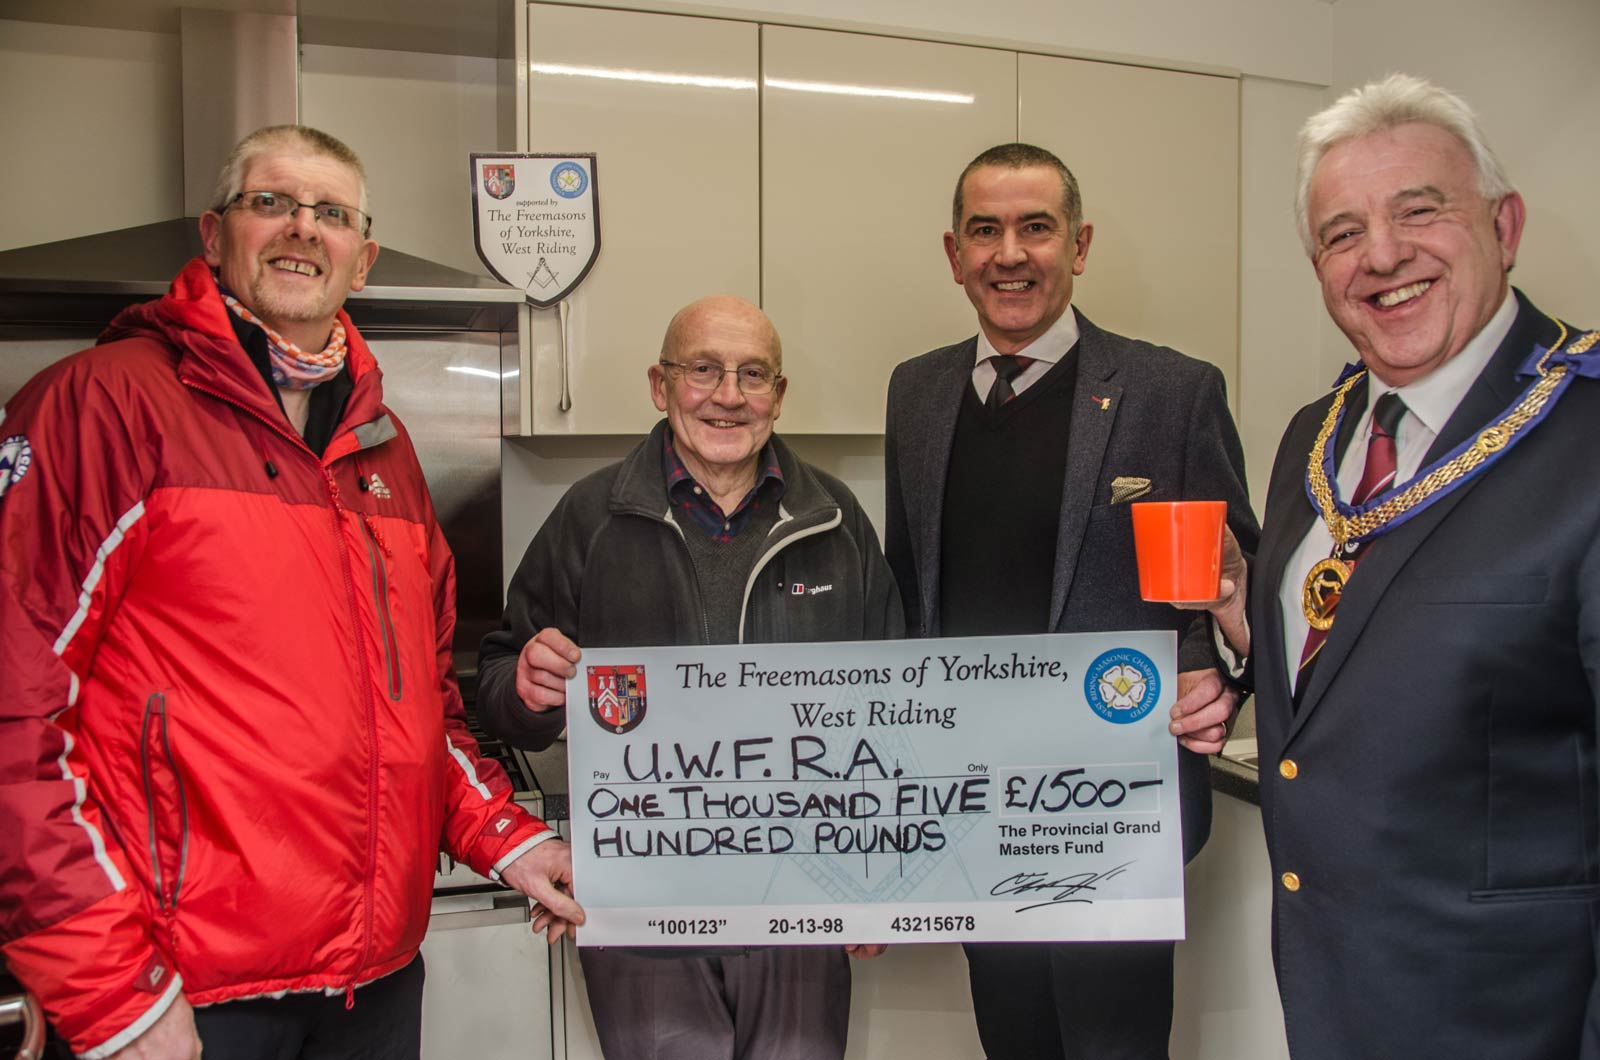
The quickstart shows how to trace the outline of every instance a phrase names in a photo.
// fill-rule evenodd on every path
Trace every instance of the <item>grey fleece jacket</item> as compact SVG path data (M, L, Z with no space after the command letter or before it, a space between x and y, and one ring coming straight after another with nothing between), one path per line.
M516 660L524 644L543 627L556 627L584 648L708 643L708 627L691 556L669 506L662 467L664 420L625 459L581 479L564 495L531 543L511 583L500 629L485 636L480 650L477 712L484 729L515 746L536 751L548 746L566 725L565 709L537 713L525 708L515 690ZM873 527L849 489L839 480L800 461L776 435L772 439L786 485L779 516L747 582L742 610L740 643L806 642L898 638L904 633L903 609ZM794 585L832 587L823 592L794 594Z

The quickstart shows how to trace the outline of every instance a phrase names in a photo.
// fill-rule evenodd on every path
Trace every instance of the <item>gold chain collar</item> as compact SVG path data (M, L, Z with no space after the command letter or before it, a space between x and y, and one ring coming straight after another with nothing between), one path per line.
M1471 473L1509 444L1516 435L1536 419L1569 370L1566 364L1547 369L1548 359L1564 345L1569 331L1557 320L1560 335L1536 366L1539 376L1510 411L1480 431L1470 446L1453 458L1431 468L1402 488L1393 489L1368 510L1347 518L1342 512L1336 495L1337 484L1326 475L1326 447L1336 431L1348 392L1368 373L1360 370L1338 388L1309 454L1308 479L1312 496L1333 540L1332 556L1317 563L1306 576L1302 594L1302 609L1313 629L1325 631L1332 626L1335 608L1352 571L1352 563L1342 558L1348 544L1377 533L1396 519ZM1600 340L1600 332L1588 332L1575 340L1568 354L1585 353Z
M1528 387L1519 403L1497 421L1483 428L1469 448L1396 491L1392 490L1379 504L1353 517L1346 517L1339 509L1335 483L1329 480L1325 464L1326 449L1335 431L1349 390L1367 374L1365 370L1355 374L1338 389L1310 452L1308 474L1312 494L1338 551L1348 542L1366 537L1480 466L1536 418L1569 369L1564 364L1552 369L1546 367L1549 357L1560 349L1568 335L1566 327L1556 320L1561 335L1536 366L1540 377ZM1579 337L1567 353L1584 353L1600 341L1600 332L1589 332Z

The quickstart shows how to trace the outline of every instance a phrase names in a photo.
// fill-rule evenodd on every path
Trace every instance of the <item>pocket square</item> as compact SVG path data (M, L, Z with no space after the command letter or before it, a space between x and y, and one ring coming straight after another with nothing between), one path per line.
M1151 492L1152 488L1151 482L1148 478L1127 476L1114 477L1111 487L1110 504L1116 504L1123 503L1143 496Z

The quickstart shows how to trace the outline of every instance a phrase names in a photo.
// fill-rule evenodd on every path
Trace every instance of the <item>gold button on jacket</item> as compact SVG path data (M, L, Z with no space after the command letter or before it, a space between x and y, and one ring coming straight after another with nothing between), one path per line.
M1294 760L1285 758L1281 761L1278 768L1281 777L1285 779L1291 780L1296 778L1298 774L1298 765Z
M1284 872L1281 877L1282 884L1289 892L1294 892L1300 889L1300 880L1297 874L1290 872Z

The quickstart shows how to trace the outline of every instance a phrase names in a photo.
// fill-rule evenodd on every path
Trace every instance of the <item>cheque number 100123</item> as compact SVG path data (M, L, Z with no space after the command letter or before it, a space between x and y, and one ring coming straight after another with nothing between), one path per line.
M673 936L682 936L715 935L728 924L726 919L663 918L647 920L647 926L662 935Z

